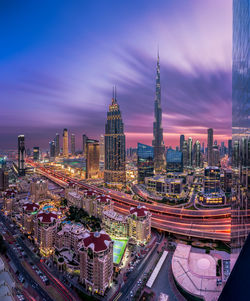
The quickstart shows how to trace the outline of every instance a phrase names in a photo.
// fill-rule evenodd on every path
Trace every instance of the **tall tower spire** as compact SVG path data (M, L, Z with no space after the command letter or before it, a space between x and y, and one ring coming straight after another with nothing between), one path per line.
M162 118L161 97L160 71L160 66L159 47L158 49L157 58L156 79L156 90L154 106L154 116L153 131L154 139L152 142L152 144L154 148L154 168L156 173L162 172L165 171L165 148L163 140Z

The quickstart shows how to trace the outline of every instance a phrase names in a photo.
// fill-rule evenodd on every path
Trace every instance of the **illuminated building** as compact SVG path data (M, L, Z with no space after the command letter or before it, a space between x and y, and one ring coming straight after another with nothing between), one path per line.
M193 158L194 166L197 167L201 167L202 163L201 165L201 146L199 141L197 140L194 145L194 153Z
M57 132L54 142L55 140L55 155L56 157L60 155L60 136Z
M93 215L93 202L94 200L97 196L97 192L92 190L85 190L83 194L82 207L90 216Z
M87 139L86 144L86 179L94 179L98 178L99 172L99 166L100 148L99 141L91 139Z
M192 167L193 159L193 142L191 137L188 138L187 147L187 166Z
M86 142L88 138L84 133L82 136L82 141L83 153L82 151L83 155L84 157L86 153Z
M25 202L22 209L22 215L21 220L22 224L22 228L25 233L30 234L33 232L33 227L34 223L33 223L35 215L39 209L39 204L31 202Z
M75 134L72 133L71 136L71 155L75 155Z
M145 244L146 243L150 240L151 236L151 213L147 210L145 206L138 205L137 207L131 207L130 209L130 213L128 216L129 233L129 237L135 240L136 243L141 243Z
M19 135L18 138L18 172L21 176L25 175L25 136L23 135Z
M121 113L116 97L116 91L114 88L114 91L111 105L109 106L109 110L107 113L107 120L105 128L105 163L104 178L104 182L111 185L120 185L126 183L125 158L125 142L124 127L122 119Z
M213 166L219 166L220 162L220 153L218 147L218 145L213 145L212 152L212 160Z
M75 252L78 252L78 245L85 236L87 232L87 230L80 224L65 224L60 231L56 233L55 244L55 248L56 246L57 250L67 249L71 250Z
M207 150L208 148L207 154L208 162L208 166L212 166L213 164L213 144L214 146L213 139L213 129L211 128L210 127L207 131Z
M4 214L6 215L10 215L12 213L13 207L16 201L16 195L17 191L14 189L12 188L8 188L3 194L3 204Z
M69 187L65 189L65 196L68 201L68 206L74 206L80 208L84 207L83 206L83 195L78 192L78 188L76 187Z
M101 219L102 218L102 214L104 210L113 210L113 202L108 196L102 195L101 196L97 196L96 199L93 200L93 215Z
M158 52L157 63L156 88L154 106L154 116L153 131L153 135L154 139L152 143L154 150L154 168L156 173L165 171L165 148L163 138L162 118L161 97L160 71L159 53Z
M37 180L35 179L31 182L30 187L30 192L32 197L36 200L42 199L47 197L48 189L48 181L40 179L41 180Z
M222 188L225 193L231 193L231 192L233 185L233 175L232 170L223 170L223 177L220 179L222 180L221 183Z
M166 161L167 163L166 168L167 172L183 172L183 154L181 151L177 151L172 149L168 149L166 156Z
M204 175L203 185L204 193L215 193L220 192L220 169L217 167L215 166L211 167L212 166L205 168Z
M101 135L100 138L100 162L104 162L105 156L105 152L104 139L104 135Z
M104 210L102 214L102 225L105 231L112 237L120 239L120 238L127 239L129 235L127 217L112 210Z
M69 130L65 129L63 131L63 157L68 157L68 131Z
M182 192L183 185L183 181L180 177L179 179L175 178L168 178L164 176L156 175L156 176L148 178L145 179L145 183L146 185L148 190L154 191L160 194L165 194L163 195L169 194L169 195L173 194L176 195L180 195Z
M40 155L39 147L33 147L33 161L39 161Z
M113 242L109 236L109 235L102 231L99 232L94 232L88 233L79 245L80 267L80 282L84 283L87 289L93 293L97 293L104 296L106 289L110 286L112 282L113 270Z
M55 239L57 231L58 218L58 214L55 212L40 211L36 216L34 220L34 236L35 242L39 247L41 255L47 257L53 254L54 251Z
M56 152L55 141L52 141L49 143L50 147L50 158L55 158L56 156Z
M137 146L137 158L138 178L138 183L144 183L144 179L147 177L150 177L154 175L154 148L150 146L140 143L138 143Z
M3 191L7 189L9 185L9 178L8 171L4 168L0 168L0 191Z
M232 139L229 139L228 142L228 155L231 159L232 155Z

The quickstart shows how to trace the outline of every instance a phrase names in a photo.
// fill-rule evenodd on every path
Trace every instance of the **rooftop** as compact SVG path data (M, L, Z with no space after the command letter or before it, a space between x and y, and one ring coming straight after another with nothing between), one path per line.
M108 234L106 234L103 230L99 232L89 232L83 240L83 245L84 243L85 248L90 248L95 252L101 252L106 250L109 246L112 241Z
M138 217L142 217L146 216L149 212L146 208L146 207L142 205L138 205L137 207L131 207L130 210L130 214L133 215L134 215Z

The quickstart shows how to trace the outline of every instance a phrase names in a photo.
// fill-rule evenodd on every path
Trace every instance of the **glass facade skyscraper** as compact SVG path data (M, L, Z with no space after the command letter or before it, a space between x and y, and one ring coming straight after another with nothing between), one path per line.
M19 135L18 138L18 172L21 176L25 175L25 136L23 135Z
M167 172L182 172L183 170L183 155L181 151L174 150L172 149L168 149L166 156L166 160L167 164L166 167Z
M145 176L146 177L150 177L154 175L154 150L152 146L150 146L140 143L138 143L137 148L137 157L138 177L138 183L144 183Z
M116 92L114 88L114 91L111 105L109 106L109 110L107 113L107 120L105 128L105 159L104 182L113 185L117 185L122 184L126 182L125 159L125 150L126 152L125 143L124 127L123 123L121 113L116 97Z
M154 166L156 173L165 171L165 155L164 157L165 148L163 138L162 117L161 98L161 94L160 73L160 68L159 55L158 53L157 64L156 86L156 92L154 106L154 117L155 117L153 125L153 133L154 139L152 143L152 144L154 148Z

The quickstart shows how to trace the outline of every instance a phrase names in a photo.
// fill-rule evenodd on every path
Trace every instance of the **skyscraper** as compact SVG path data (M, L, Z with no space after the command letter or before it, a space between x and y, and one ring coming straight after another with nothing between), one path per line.
M50 147L50 158L54 158L56 156L56 152L55 141L52 141L49 143Z
M183 149L183 145L185 138L185 136L184 135L180 135L180 151L184 150Z
M232 139L229 139L228 142L228 156L231 157L232 157Z
M188 147L187 140L184 140L183 145L182 154L183 152L183 166L186 167L188 166Z
M91 139L87 139L86 144L86 177L87 179L94 178L98 178L99 170L99 164L100 148L99 141Z
M55 139L54 138L55 144L55 156L59 156L60 152L60 136L57 132Z
M75 134L72 133L71 136L71 155L75 155Z
M160 73L160 71L159 52L158 54L157 61L156 87L156 90L154 106L154 114L153 133L154 139L152 142L152 144L154 148L154 168L156 173L165 171L165 154L164 156L165 148L163 138L162 118L161 97Z
M63 155L64 157L68 157L68 130L65 128L63 131Z
M208 156L207 155L208 160L208 166L212 166L213 164L212 160L213 156L213 129L211 128L210 127L207 131L208 136L207 137L207 144L208 152L207 150Z
M82 151L83 156L85 156L86 146L86 142L88 138L87 135L83 134L82 137L82 141L83 145L82 143L83 149L83 153Z
M38 161L40 156L40 154L39 147L33 147L33 159L34 161Z
M101 135L100 138L100 161L103 162L104 162L105 156L104 141L104 135Z
M105 162L104 179L105 183L112 184L114 185L124 183L126 182L125 161L125 142L124 127L122 119L121 113L116 97L116 90L114 87L112 102L107 113L107 121L105 127Z
M190 168L192 166L193 156L193 142L191 137L189 137L188 140L188 146L187 144L188 150L187 148L188 153L187 151L188 156L187 161L188 161L187 164Z
M138 178L138 183L144 183L144 181L145 177L149 177L153 176L154 172L154 150L152 146L150 146L140 143L138 143L137 148L137 158Z
M166 168L167 172L183 172L183 154L181 151L170 149L168 149L166 156L166 163L167 161Z
M18 171L19 175L25 175L25 136L23 135L19 135L18 138Z
M194 159L193 157L194 166L197 167L201 167L201 146L199 141L197 140L194 145L194 157L193 155Z

